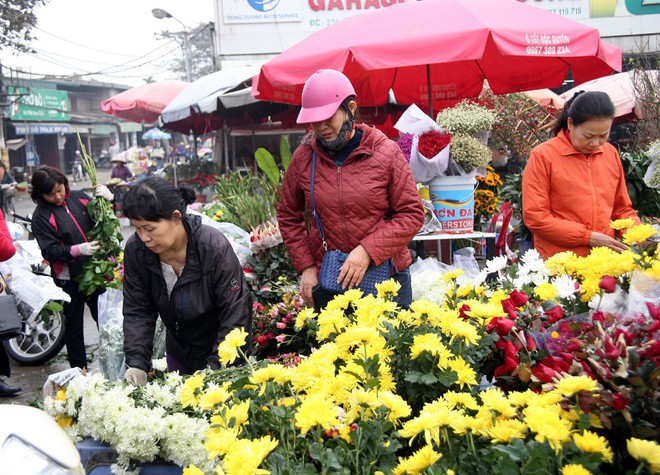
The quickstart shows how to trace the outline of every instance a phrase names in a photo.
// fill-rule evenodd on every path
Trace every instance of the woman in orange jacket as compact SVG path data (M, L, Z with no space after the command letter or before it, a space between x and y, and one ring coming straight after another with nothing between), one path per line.
M571 251L580 256L587 256L593 247L604 246L620 252L629 247L616 239L614 231L609 225L611 220L631 218L637 223L640 222L628 195L623 168L616 148L607 142L614 117L614 106L608 95L602 92L580 92L567 102L557 119L554 129L556 136L533 149L523 175L522 195L524 223L534 235L534 246L545 259L561 251Z

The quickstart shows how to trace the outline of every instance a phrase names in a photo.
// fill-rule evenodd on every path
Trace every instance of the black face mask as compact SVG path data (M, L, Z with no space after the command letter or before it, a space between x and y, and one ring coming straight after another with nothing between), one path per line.
M336 152L340 150L350 141L352 133L354 129L355 121L355 117L349 112L349 113L352 116L344 122L341 128L337 137L331 141L327 141L320 136L316 135L317 140L318 140L322 147L330 151Z

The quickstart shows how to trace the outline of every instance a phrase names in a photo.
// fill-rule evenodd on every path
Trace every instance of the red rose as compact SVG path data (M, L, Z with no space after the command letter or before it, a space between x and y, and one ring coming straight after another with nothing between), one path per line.
M599 287L603 290L608 293L611 293L615 291L617 283L617 279L615 277L611 276L603 276L600 281L599 283Z
M526 338L527 348L529 351L533 351L536 350L537 346L535 341L531 335L527 335Z
M620 353L618 349L611 341L607 340L604 343L606 353L606 357L613 360L617 359L620 355Z
M575 357L572 353L565 352L561 352L560 350L559 354L564 360L564 361L568 362L569 366L571 364Z
M516 307L521 307L525 305L528 301L528 295L524 292L516 290L513 290L510 294L510 299L512 300Z
M496 317L492 319L488 325L487 330L490 333L494 328L498 335L503 336L509 335L510 330L516 325L513 321L507 318L500 317Z
M512 355L507 355L504 360L504 364L495 368L493 375L497 377L504 375L508 375L512 373L518 366L519 360L516 356Z
M598 310L599 311L595 311L592 316L592 321L595 322L604 322L604 314L602 311Z
M548 317L548 322L549 324L553 324L564 317L564 313L562 307L558 305L547 311L543 313Z
M626 344L628 345L632 345L633 339L633 335L631 332L627 332L620 328L616 328L613 333L613 339L615 340L619 340L620 336L622 335Z
M519 312L517 311L516 306L512 299L510 298L502 301L501 303L503 310L507 313L509 317L513 319L517 317Z
M656 306L653 305L649 302L647 302L646 305L649 312L649 315L655 320L660 320L660 305Z
M559 372L568 372L570 367L570 363L561 358L557 356L549 356L542 359L540 363L552 368Z
M626 408L629 403L630 403L630 399L620 395L621 394L615 393L613 395L614 398L612 406L615 410L620 411Z
M652 333L653 333L660 329L660 320L654 320L651 324L647 330L647 332Z
M543 383L548 383L552 381L555 376L555 372L553 369L546 366L542 364L537 364L532 370L532 374Z
M459 317L465 320L470 320L470 316L465 312L469 312L471 310L469 306L466 304L464 304L460 307L459 312Z

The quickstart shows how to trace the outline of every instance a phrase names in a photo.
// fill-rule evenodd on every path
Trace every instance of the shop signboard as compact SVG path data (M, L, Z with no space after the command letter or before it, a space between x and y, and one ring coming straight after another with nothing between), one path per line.
M8 93L10 103L10 120L20 121L18 120L37 121L45 120L52 121L68 121L70 118L70 103L67 91L18 87L10 87Z
M218 30L219 38L219 54L224 60L235 59L248 59L261 55L271 56L279 53L299 42L311 34L348 16L415 0L218 0L217 6L222 24ZM533 5L598 29L602 38L658 34L657 26L660 22L660 0L509 0Z
M31 140L26 143L25 148L26 163L28 167L35 167L40 164L40 160L37 152L36 145L33 140L32 142Z

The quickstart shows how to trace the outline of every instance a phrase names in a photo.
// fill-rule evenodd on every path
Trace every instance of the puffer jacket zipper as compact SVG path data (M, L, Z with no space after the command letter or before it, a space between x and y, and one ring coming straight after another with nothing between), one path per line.
M344 207L344 203L343 198L341 165L337 166L338 193L340 222L342 231L343 239L343 245L346 245L349 241L347 232L346 228ZM346 251L350 252L351 250Z

